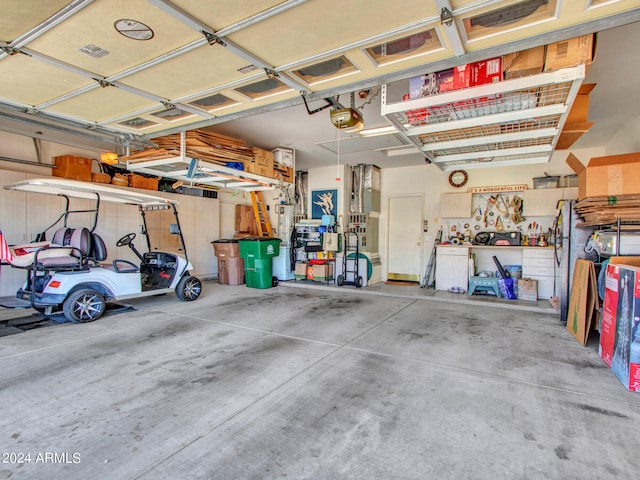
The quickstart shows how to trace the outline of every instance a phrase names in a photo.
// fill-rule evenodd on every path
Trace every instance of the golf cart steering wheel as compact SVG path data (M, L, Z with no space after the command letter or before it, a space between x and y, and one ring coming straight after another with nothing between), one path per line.
M116 246L119 247L125 246L131 244L131 243L136 236L136 234L134 233L129 233L124 236L117 241Z

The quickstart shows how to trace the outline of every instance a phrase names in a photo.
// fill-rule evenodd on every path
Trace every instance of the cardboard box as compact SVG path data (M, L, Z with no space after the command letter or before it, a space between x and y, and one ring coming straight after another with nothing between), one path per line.
M517 299L520 300L537 301L538 297L537 290L537 280L533 279L525 278L519 278L517 284Z
M638 260L636 256L635 265L620 265L613 263L608 265L605 280L605 293L601 325L599 349L599 355L625 387L631 391L640 392L640 323L636 320L640 313L640 269L637 265Z
M566 328L580 344L586 345L590 331L595 323L599 306L595 268L593 262L585 259L577 259L575 263L575 268L571 286L570 298Z
M626 154L592 158L586 167L572 153L568 156L566 162L578 175L578 200L588 197L609 196L640 194L640 152Z
M503 56L504 80L511 79L542 73L545 60L545 46L540 46L529 49L513 53Z
M566 122L567 124L576 123L583 123L588 121L588 117L590 98L589 96L597 84L582 84L580 87L577 95L567 116Z
M53 157L53 162L56 166L56 168L52 169L52 176L84 181L91 181L91 174L92 160L88 158L79 157L69 155Z
M556 143L555 150L564 150L568 149L585 133L594 125L594 122L586 122L584 123L579 123L565 124L560 134Z
M236 232L245 232L251 235L257 235L257 229L254 212L252 206L242 205L236 205L235 210L235 228Z
M253 152L254 157L252 162L244 162L244 167L246 172L266 177L273 178L274 172L274 157L272 152L254 147Z
M307 264L305 263L296 263L295 265L294 274L297 276L301 276L302 278L306 277L307 273Z
M590 66L595 56L596 38L595 34L589 34L554 43L548 45L546 51L544 71L551 71L583 64Z
M328 279L333 278L334 270L332 262L327 264L317 265L313 265L313 278L317 280L324 280Z

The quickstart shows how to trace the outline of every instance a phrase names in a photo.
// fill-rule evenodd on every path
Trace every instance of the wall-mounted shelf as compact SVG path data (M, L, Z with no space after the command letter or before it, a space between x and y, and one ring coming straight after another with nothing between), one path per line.
M386 84L382 87L381 113L404 135L420 148L429 161L444 170L448 170L544 163L549 161L569 111L585 75L585 65L453 91L431 96L388 104Z

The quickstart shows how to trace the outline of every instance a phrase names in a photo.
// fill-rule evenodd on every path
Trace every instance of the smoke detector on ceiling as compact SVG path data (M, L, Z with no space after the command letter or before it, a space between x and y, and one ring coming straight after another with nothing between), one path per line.
M339 129L346 132L355 132L360 130L364 127L364 122L361 114L355 108L341 108L339 109L334 109L330 111L330 119L334 126Z

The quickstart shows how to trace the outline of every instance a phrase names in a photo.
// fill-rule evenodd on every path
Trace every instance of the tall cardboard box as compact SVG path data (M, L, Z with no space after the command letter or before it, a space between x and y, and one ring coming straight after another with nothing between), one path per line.
M640 267L629 265L608 264L605 283L605 294L601 324L599 354L615 375L628 390L640 393L640 322L638 318L640 314Z
M626 154L592 158L586 166L575 156L570 153L565 162L578 174L578 200L588 197L609 196L640 194L640 152Z
M254 212L252 206L242 205L236 205L235 220L235 228L236 232L243 232L248 233L251 235L257 235L257 229Z

